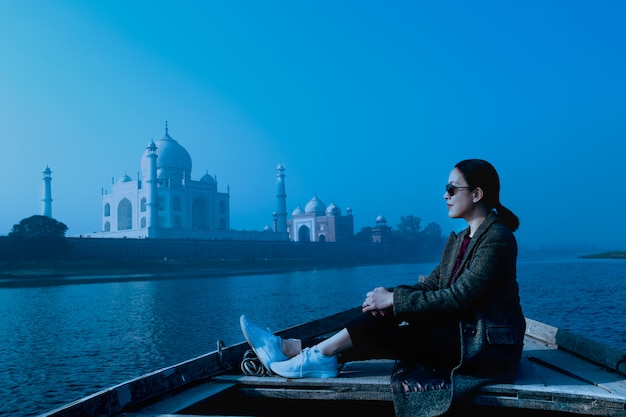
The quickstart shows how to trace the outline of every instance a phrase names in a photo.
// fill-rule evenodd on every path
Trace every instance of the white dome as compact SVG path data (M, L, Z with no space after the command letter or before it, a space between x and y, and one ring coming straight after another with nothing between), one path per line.
M327 207L325 211L326 215L330 215L339 216L341 215L341 209L337 206L336 206L334 202L330 202L332 203Z
M303 211L300 206L297 206L292 212L292 216L296 216L302 214L303 212Z
M305 209L305 213L314 213L318 215L324 215L326 207L324 203L320 200L318 199L316 195L306 204Z
M186 149L182 146L168 134L167 126L164 136L160 139L154 142L157 148L157 178L190 178L192 167L192 161L190 156ZM150 163L147 154L147 149L142 156L141 164L144 177L148 177Z

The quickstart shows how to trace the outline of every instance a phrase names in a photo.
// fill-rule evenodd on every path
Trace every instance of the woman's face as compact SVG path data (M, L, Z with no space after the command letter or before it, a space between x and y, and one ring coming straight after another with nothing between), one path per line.
M454 168L449 175L448 182L444 196L448 209L448 216L451 218L469 218L475 207L473 200L474 197L473 190L468 187L468 184L461 172L458 168Z

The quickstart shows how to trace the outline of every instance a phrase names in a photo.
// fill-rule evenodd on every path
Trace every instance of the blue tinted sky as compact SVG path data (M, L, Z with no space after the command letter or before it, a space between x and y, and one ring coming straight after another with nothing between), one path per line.
M53 216L69 226L68 236L100 230L101 190L126 173L136 180L142 154L150 140L162 137L167 119L170 135L188 150L193 160L192 180L207 173L217 175L220 192L230 187L232 228L258 231L271 223L275 202L275 166L281 161L285 167L289 210L305 205L315 194L323 201L354 210L356 232L382 214L394 228L401 216L411 214L441 225L445 233L465 227L463 220L448 220L442 192L452 166L463 158L485 158L501 172L502 202L520 216L519 242L526 246L581 245L605 249L624 249L626 181L623 168L626 130L626 3L619 1L471 1L422 2L326 1L7 1L0 2L0 124L2 128L0 234L7 234L21 219L40 212L42 170L49 165L53 172Z

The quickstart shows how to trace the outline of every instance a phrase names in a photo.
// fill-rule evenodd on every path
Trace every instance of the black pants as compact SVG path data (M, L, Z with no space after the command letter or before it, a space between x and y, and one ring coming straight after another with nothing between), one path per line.
M458 320L440 320L430 323L423 323L419 320L409 323L401 323L394 315L390 309L383 314L364 313L348 323L346 327L353 343L353 348L341 353L341 361L376 359L391 359L412 361L439 368L451 368L460 362L460 333Z

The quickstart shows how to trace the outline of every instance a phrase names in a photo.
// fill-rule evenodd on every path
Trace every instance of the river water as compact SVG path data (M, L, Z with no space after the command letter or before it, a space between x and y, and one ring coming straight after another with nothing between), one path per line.
M244 341L238 326L239 315L245 314L256 323L277 330L360 305L366 292L376 286L392 286L403 283L413 283L420 274L428 274L435 265L426 263L376 266L232 277L160 279L141 277L129 281L121 279L99 283L83 283L80 277L50 280L40 285L18 285L0 280L0 416L34 416L98 391L141 375L215 350L218 338L229 344ZM626 352L626 316L622 313L626 300L626 260L601 260L579 259L574 256L519 257L518 276L524 313L528 317L587 336Z

